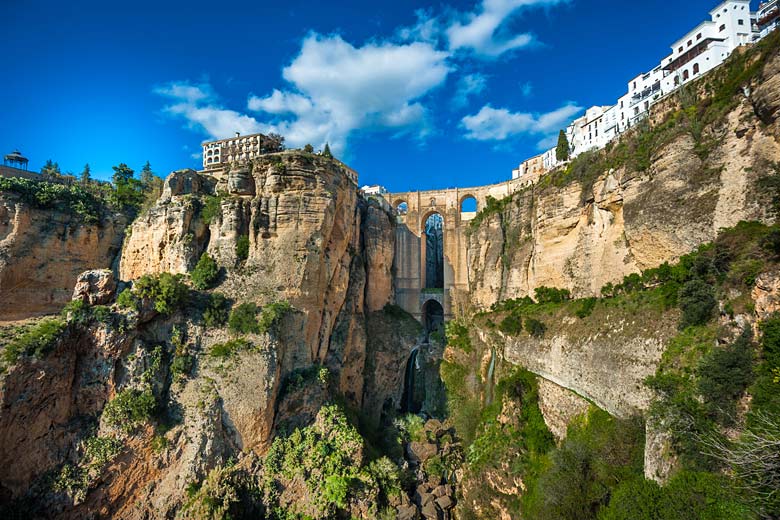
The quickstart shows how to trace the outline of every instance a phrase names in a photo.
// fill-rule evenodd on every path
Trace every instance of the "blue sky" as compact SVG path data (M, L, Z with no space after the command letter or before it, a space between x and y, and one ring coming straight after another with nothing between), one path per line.
M687 0L670 6L668 1L562 0L480 0L428 3L400 0L324 2L266 2L136 1L132 2L0 0L2 76L0 83L0 153L20 148L36 170L49 158L77 174L88 161L97 177L109 178L112 165L123 161L138 170L148 159L159 175L184 167L200 168L200 143L212 137L227 137L235 131L279 131L294 145L330 143L336 154L359 172L361 184L383 184L393 191L476 185L506 180L520 161L539 152L557 131L589 105L614 103L632 77L651 68L669 52L669 45L708 16L715 0Z

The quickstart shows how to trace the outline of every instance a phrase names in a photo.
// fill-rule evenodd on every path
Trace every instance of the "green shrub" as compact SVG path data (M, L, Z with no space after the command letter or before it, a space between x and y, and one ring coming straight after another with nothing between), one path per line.
M567 436L559 448L549 453L549 462L534 481L530 482L531 490L524 499L527 518L556 520L561 519L582 520L595 519L599 508L608 502L611 490L620 484L641 476L643 472L644 438L644 426L639 418L623 420L612 417L605 411L594 409L586 416L570 425Z
M599 299L591 297L583 299L580 306L575 313L578 318L583 319L590 316L598 300Z
M206 327L212 328L224 326L228 322L229 314L229 302L223 294L219 293L212 293L209 297L207 305L203 312L203 320Z
M158 275L146 275L137 280L134 284L132 292L134 297L151 300L156 311L165 315L170 315L182 306L186 301L189 291L186 285L182 281L183 275L173 275L169 273L161 273Z
M240 261L244 261L248 258L249 254L249 248L250 244L248 235L242 235L237 239L235 250L237 259Z
M235 356L239 351L250 349L252 346L250 342L242 338L237 338L223 343L219 343L212 345L209 351L209 356L213 358L227 358Z
M536 337L541 337L545 335L546 329L546 325L542 322L534 318L527 318L524 325L526 330L531 336Z
M23 201L37 208L48 209L54 209L73 214L81 218L86 224L93 224L98 223L106 212L107 201L95 195L82 186L76 185L66 185L36 180L13 177L9 178L3 177L0 181L0 191L5 191L17 193Z
M654 482L640 478L624 482L615 489L608 506L600 511L597 520L687 520L696 519L719 520L746 520L757 518L742 501L724 477L707 473L683 471L676 474L664 488Z
M523 321L521 317L513 313L506 315L499 324L499 330L506 334L513 336L517 336L522 332L523 328Z
M419 416L415 414L406 414L396 419L394 422L395 427L401 432L403 436L411 442L421 442L425 440L424 420Z
M261 331L257 318L258 307L253 303L243 303L233 308L229 316L228 327L231 332L245 334L262 332Z
M2 358L3 362L6 367L12 365L17 362L22 355L33 356L37 358L41 358L47 354L53 347L57 339L66 328L65 322L56 318L49 318L41 321L17 338L13 339L7 344L2 352Z
M748 386L752 383L754 377L753 368L754 348L752 342L752 332L746 328L739 338L733 344L720 348L714 348L706 356L701 359L698 371L698 383L699 391L710 409L712 414L718 418L721 423L731 423L736 412L736 403L743 395Z
M118 393L105 407L103 412L103 416L107 424L121 429L127 432L131 432L138 425L151 419L157 405L155 397L150 389L143 390L131 389L125 389Z
M706 282L700 279L696 278L685 283L679 293L679 303L682 314L679 326L680 329L684 329L690 326L702 325L708 322L713 317L717 304L714 288Z
M452 347L459 349L467 353L473 352L473 348L469 334L469 329L463 320L455 319L445 323L445 329L447 344Z
M262 333L266 333L272 331L278 324L283 317L292 310L292 306L287 301L280 301L276 302L273 302L263 307L260 317L259 324L259 331Z
M139 303L137 299L133 294L132 289L126 288L118 295L117 300L117 304L119 308L137 311Z
M264 459L264 479L262 485L269 510L284 512L283 518L302 518L306 507L308 518L346 518L344 509L356 498L365 484L380 485L372 477L368 469L362 465L361 454L364 448L363 440L358 432L349 422L343 411L335 405L327 405L321 408L315 421L310 425L303 428L296 428L288 437L280 436L275 438ZM309 500L280 503L279 486L293 481L304 487ZM391 490L381 490L380 496L388 496ZM380 507L386 504L375 504Z
M206 225L209 225L216 221L217 218L221 216L221 209L222 197L216 196L208 196L204 197L200 215Z
M219 268L216 262L208 253L204 252L200 258L196 266L193 270L190 275L193 285L196 289L203 290L210 288L216 280L219 274Z
M542 286L535 289L535 298L537 302L541 304L550 303L562 303L570 299L571 297L570 291L566 289L551 288Z

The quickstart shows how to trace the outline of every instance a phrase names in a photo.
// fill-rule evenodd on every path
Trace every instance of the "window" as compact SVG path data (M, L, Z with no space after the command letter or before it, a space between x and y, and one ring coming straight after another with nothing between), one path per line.
M687 46L690 47L692 44L692 40L690 40L687 42Z
M699 73L700 72L700 68L698 63L697 63L693 65L693 73L694 75Z
M621 110L623 107L624 109L624 101L621 100L620 105Z
M625 118L625 113L621 112L621 120L624 120Z
M688 80L689 78L689 73L687 69L683 71L683 81Z
M696 39L696 40L700 40L702 38L702 34L701 33L697 34Z
M726 29L726 25L725 24L720 26L719 31L722 32Z
M683 46L680 46L678 50L678 52L683 52L684 49Z
M744 21L743 19L739 19L738 21L738 25L742 26L744 25Z
M675 86L679 86L680 84L680 78L679 76L675 76L674 80L674 84Z
M636 81L634 81L633 84L633 89L636 89L637 85Z

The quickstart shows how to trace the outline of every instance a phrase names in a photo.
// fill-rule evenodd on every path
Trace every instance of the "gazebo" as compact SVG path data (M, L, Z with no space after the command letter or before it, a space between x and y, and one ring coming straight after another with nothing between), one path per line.
M28 159L21 154L19 150L15 150L12 152L4 156L4 160L3 162L4 166L9 166L15 168L26 170L28 169Z

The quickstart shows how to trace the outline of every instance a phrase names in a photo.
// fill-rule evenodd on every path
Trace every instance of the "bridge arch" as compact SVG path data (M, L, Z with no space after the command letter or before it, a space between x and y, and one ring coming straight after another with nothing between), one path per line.
M423 303L422 308L422 321L427 333L433 332L437 330L443 330L444 319L445 315L443 306L439 300L434 298L430 298Z

